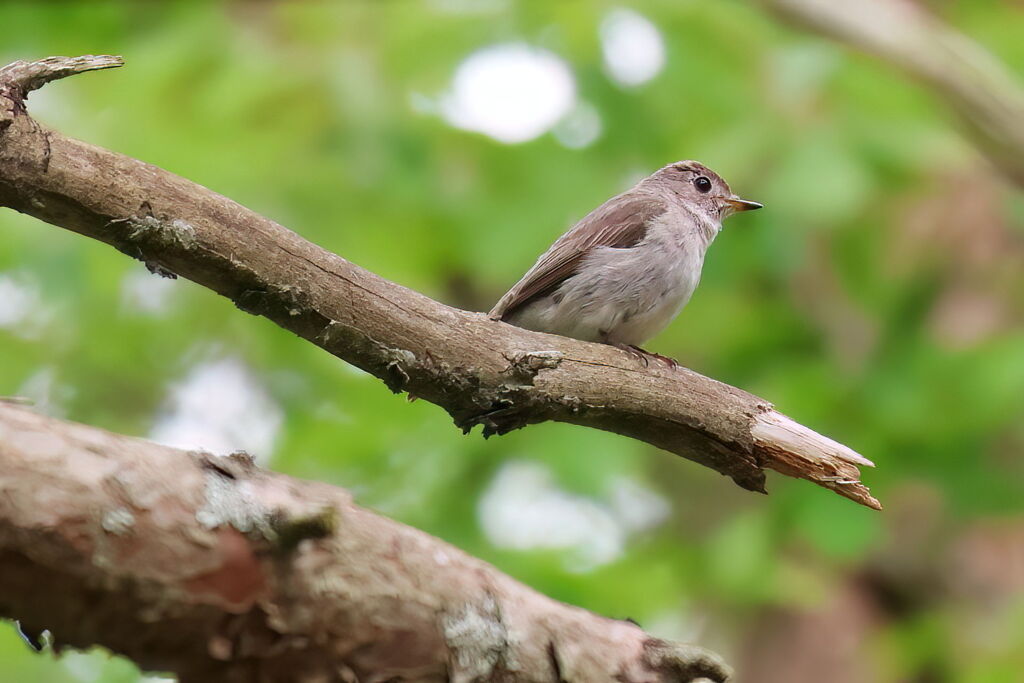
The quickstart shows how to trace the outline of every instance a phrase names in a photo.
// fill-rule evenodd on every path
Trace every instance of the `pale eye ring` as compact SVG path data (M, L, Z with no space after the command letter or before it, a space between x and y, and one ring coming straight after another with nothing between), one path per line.
M693 180L694 187L696 188L698 192L705 193L709 192L712 188L712 184L709 178L705 176L699 176Z

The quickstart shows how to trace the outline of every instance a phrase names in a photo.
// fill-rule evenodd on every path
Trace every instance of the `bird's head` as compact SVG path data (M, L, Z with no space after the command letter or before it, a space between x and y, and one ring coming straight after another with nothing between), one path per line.
M763 204L743 199L733 194L725 180L717 174L699 162L688 160L669 164L642 181L640 185L646 185L669 191L690 209L698 211L719 222L733 213L763 208Z

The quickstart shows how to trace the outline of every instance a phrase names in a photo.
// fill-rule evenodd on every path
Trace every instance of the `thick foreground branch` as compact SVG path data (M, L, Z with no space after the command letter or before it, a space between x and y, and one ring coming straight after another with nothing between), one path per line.
M243 454L222 457L183 451L42 416L0 401L0 616L16 618L30 637L50 629L55 649L100 644L135 661L143 668L176 672L182 682L230 683L380 681L613 681L643 683L728 678L728 669L718 657L700 648L653 639L631 622L609 619L550 600L438 539L357 507L343 490L264 471Z
M860 0L856 2L829 0L759 0L762 4L789 20L886 60L925 83L962 118L979 149L1010 178L1019 185L1024 186L1024 88L1011 71L985 48L965 35L944 24L917 3L906 0Z
M23 95L46 81L89 68L111 66L113 57L16 63L0 71L0 204L112 245L155 268L181 275L232 299L240 309L262 316L382 379L393 391L407 391L444 408L465 431L480 423L486 436L549 419L583 425L639 439L713 468L748 489L764 491L765 468L810 480L870 507L881 507L860 482L859 466L872 464L858 454L777 413L767 401L683 368L645 367L631 355L610 347L519 329L479 314L454 309L381 278L305 240L281 226L205 188L146 163L67 138L39 126L24 110Z

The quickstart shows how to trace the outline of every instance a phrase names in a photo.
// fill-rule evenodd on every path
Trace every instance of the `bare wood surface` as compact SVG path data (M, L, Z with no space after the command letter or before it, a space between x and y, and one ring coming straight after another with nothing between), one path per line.
M383 380L395 392L406 391L443 407L465 431L483 424L485 437L549 419L610 431L649 443L720 471L748 490L765 491L765 468L811 481L869 507L881 508L860 480L859 467L870 462L793 421L790 426L801 433L799 448L758 425L778 423L782 417L764 400L684 368L670 369L654 362L648 367L630 355L611 347L527 331L443 304L373 274L220 195L149 164L75 140L43 128L26 114L23 94L46 81L83 70L114 65L117 57L85 57L66 61L61 58L12 65L0 71L0 204L109 244L154 268L186 277L231 299L240 309L266 318Z
M627 681L635 683L725 679L730 673L718 657L702 648L655 639L631 622L609 619L551 600L438 539L358 507L344 490L261 470L244 453L225 457L179 450L34 413L0 401L0 616L16 618L28 635L50 629L56 649L102 645L137 662L143 669L175 671L183 682L255 683L283 681L322 683L349 681Z
M1024 187L1024 88L1015 74L980 44L945 24L918 3L907 0L860 0L853 2L830 0L758 0L762 4L787 20L875 55L902 69L928 86L959 115L978 148L1015 183Z

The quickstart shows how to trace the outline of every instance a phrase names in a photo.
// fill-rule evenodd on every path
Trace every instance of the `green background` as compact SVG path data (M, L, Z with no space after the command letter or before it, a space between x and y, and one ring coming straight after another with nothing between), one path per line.
M101 244L10 212L0 213L0 277L31 293L24 318L0 328L0 395L28 394L47 412L122 433L147 436L174 407L172 393L196 367L224 362L243 373L282 420L265 457L274 469L347 487L360 503L452 542L546 594L609 616L630 617L658 635L697 642L723 653L745 680L1020 681L1024 662L1024 207L1021 194L979 156L945 105L891 67L786 26L742 1L660 1L630 5L657 26L665 42L665 68L643 86L621 88L602 68L600 25L615 3L406 1L331 3L4 3L2 62L61 54L123 54L127 67L59 81L29 99L39 120L67 134L163 167L233 198L380 275L458 307L486 311L561 230L636 177L677 159L698 158L722 174L740 195L765 203L765 210L731 219L709 253L701 286L679 319L648 346L698 371L760 395L789 415L868 456L879 466L864 477L887 510L876 513L805 482L769 477L769 497L744 492L716 473L624 437L548 423L489 440L461 434L439 407L393 395L383 384L189 281L158 286L164 303L149 310L125 302L146 274L143 265ZM601 136L583 149L569 149L551 133L511 146L453 126L415 103L440 101L461 61L478 49L509 42L532 44L566 60L578 93L601 117ZM511 472L541 480L546 495L584 519L584 534L544 547L520 547L484 532L485 503ZM0 679L15 681L136 681L142 676L132 664L99 651L56 657L31 653L10 624L0 624ZM1024 12L1011 2L932 2L932 9L1024 74ZM625 483L654 501L659 522L631 528L616 503Z

